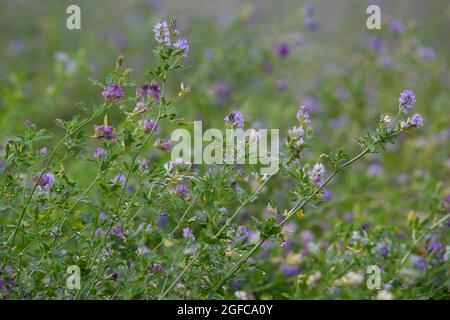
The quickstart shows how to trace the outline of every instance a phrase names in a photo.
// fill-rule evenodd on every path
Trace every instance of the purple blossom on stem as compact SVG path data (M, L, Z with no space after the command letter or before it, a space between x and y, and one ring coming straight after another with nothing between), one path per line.
M169 152L172 148L172 142L169 140L168 140L157 138L155 142L155 146L163 151Z
M147 112L148 110L147 106L142 102L138 102L135 107L134 112L133 110L134 114L141 114Z
M191 228L187 227L183 228L183 237L186 238L194 238L193 232Z
M118 174L113 178L112 183L116 185L117 184L122 185L120 186L124 186L126 182L126 176L123 174Z
M97 158L102 158L106 157L107 154L105 149L104 149L100 147L99 147L95 149L94 153L94 157Z
M153 27L154 36L157 42L166 46L170 46L171 44L170 34L170 30L169 26L166 21L162 21L164 22L159 22Z
M189 188L186 186L182 184L178 184L173 188L173 192L177 193L180 196L184 198L186 198L189 192Z
M46 188L50 189L53 187L54 183L54 177L52 173L48 172L42 175L38 183L38 185L42 188Z
M153 132L157 129L158 126L156 121L149 119L145 119L147 120L140 120L139 123L143 128L145 134L149 134Z
M99 139L105 138L109 140L113 140L116 138L115 133L115 131L113 127L108 125L96 125L94 126L95 130L95 137Z
M189 50L189 45L186 39L184 38L179 38L174 45L174 48L178 50L183 52L183 56L186 57L188 56Z
M325 167L320 163L316 163L313 167L309 172L309 176L311 180L315 185L319 187L322 184L323 176L325 172Z
M424 125L424 121L422 116L419 114L414 114L413 116L407 119L406 124L409 126L419 128L423 126Z
M123 88L121 88L118 84L112 83L114 84L110 84L102 93L103 97L108 100L112 100L119 101L122 96L124 92Z
M153 274L157 274L164 275L166 274L166 270L164 269L160 263L154 263L148 267L148 272Z
M300 122L309 123L310 121L310 114L311 110L308 106L304 105L302 105L297 113L297 118Z
M136 94L141 97L150 96L156 101L159 101L161 92L161 90L157 82L153 80L151 80L153 81L149 84L146 83L136 88Z
M416 102L416 99L414 94L412 90L407 89L402 92L401 93L399 99L399 106L402 112L405 114L409 111L408 110L412 108Z
M244 125L245 120L241 112L237 111L233 111L224 118L225 122L229 124L234 128L242 128Z
M48 154L48 148L47 147L43 147L42 149L41 147L40 153L44 155Z
M291 265L284 263L283 262L280 266L280 269L284 276L289 277L298 275L300 273L300 269L298 265Z
M109 236L113 235L118 237L123 240L125 240L125 236L122 228L121 228L117 226L113 226L108 233L108 237Z

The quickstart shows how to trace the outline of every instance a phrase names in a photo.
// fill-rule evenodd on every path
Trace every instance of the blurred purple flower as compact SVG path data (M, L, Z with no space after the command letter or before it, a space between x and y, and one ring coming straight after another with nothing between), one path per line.
M388 26L391 32L398 33L403 33L405 29L404 26L404 25L401 20L396 19L392 19L391 21L390 19Z
M141 120L140 119L139 124L143 129L145 134L149 134L153 132L157 129L158 125L156 121L149 119L144 119L146 120Z
M108 125L96 125L94 126L95 130L95 137L99 139L105 138L109 140L112 140L116 138L115 133L115 131L113 127Z
M194 238L193 232L191 228L187 227L183 228L183 237L186 238Z
M178 184L171 190L176 193L180 196L184 198L186 198L189 192L189 188L186 186L182 184Z
M124 186L126 182L126 176L123 174L118 174L113 178L112 183L116 185L118 184L119 185Z
M300 269L298 265L291 265L284 263L283 262L280 266L280 269L284 276L289 277L298 275L300 273Z
M420 47L416 49L416 53L418 57L424 60L431 60L435 58L435 52L433 48L429 47Z
M158 215L156 219L156 223L159 228L163 228L167 225L168 219L168 215L166 214L160 214L162 215Z
M102 93L103 97L108 100L112 100L119 101L122 96L124 92L124 91L118 84L112 83L114 84L110 84Z
M164 269L160 263L154 263L148 267L148 272L153 274L157 274L164 275L166 274L166 270Z
M374 36L369 39L368 46L369 49L377 53L379 53L384 47L384 42L380 37Z
M99 147L95 149L94 156L96 158L102 158L106 157L107 154L105 149L104 149L100 147Z
M54 183L54 177L52 173L48 172L42 175L38 183L38 184L41 188L45 188L50 189L53 187Z
M286 58L290 53L290 48L288 43L284 42L285 43L281 43L276 46L276 52L280 58Z

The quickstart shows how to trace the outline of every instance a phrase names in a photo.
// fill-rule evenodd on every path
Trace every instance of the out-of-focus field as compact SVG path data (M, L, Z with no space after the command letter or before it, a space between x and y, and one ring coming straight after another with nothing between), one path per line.
M450 193L450 41L450 2L444 0L424 1L374 1L382 8L382 30L367 30L366 25L366 8L373 1L339 0L314 2L314 22L305 18L304 1L209 1L205 0L175 1L92 1L40 1L0 0L0 140L5 142L12 133L22 132L24 120L30 119L39 127L50 129L58 135L64 134L55 124L55 118L68 119L79 112L77 102L98 103L102 101L101 92L87 79L103 79L121 53L125 58L124 66L132 69L138 81L143 80L144 71L151 63L154 40L152 30L155 23L170 16L177 16L180 29L189 42L190 52L186 63L189 67L170 78L166 91L176 94L180 81L192 87L192 92L177 106L179 115L187 119L202 119L204 127L223 127L223 119L232 109L244 113L247 127L279 128L283 138L295 123L294 118L300 105L305 104L312 106L312 117L316 136L310 149L317 153L343 148L350 152L358 152L355 137L362 135L381 114L396 114L399 93L405 89L412 89L416 96L415 112L423 114L425 126L402 137L382 155L371 155L340 176L330 187L329 201L303 220L302 229L310 229L317 235L329 235L337 224L351 223L392 226L393 230L406 226L408 214L413 210L419 217L426 214L432 205ZM260 216L269 201L281 207L287 207L289 184L271 184L254 205L260 209L246 212L246 216ZM88 184L96 169L84 162L69 161L64 162L67 174L82 184ZM66 7L74 2L81 7L81 30L66 30ZM283 43L289 46L289 55L280 58L276 47ZM275 287L273 297L283 297L281 286ZM163 127L161 135L170 138L171 127ZM110 115L111 123L117 122L120 116L119 112ZM402 30L396 30L392 22L401 21ZM168 157L156 161L167 162Z

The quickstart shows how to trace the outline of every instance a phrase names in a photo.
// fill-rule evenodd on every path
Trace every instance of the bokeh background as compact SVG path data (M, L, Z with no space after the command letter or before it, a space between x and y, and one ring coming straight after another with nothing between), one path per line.
M224 117L235 109L243 113L247 128L279 128L283 139L296 123L295 115L301 104L310 106L315 138L301 161L316 163L321 153L343 148L351 155L360 151L354 138L365 135L382 114L396 115L399 95L405 88L414 91L417 101L412 112L422 114L426 125L398 137L395 145L388 145L385 154L370 154L334 179L324 195L324 201L318 208L308 207L306 216L290 226L293 230L304 231L332 254L321 259L322 276L331 284L346 271L346 264L357 262L361 255L358 251L344 250L356 231L370 225L370 232L382 245L388 237L391 248L406 250L402 243L408 233L408 217L436 216L447 210L450 191L450 68L450 0L404 0L376 1L340 0L303 1L173 0L168 1L146 0L70 0L0 0L0 143L4 144L11 135L24 133L24 120L32 120L37 127L51 130L57 138L64 133L56 125L55 118L67 120L80 112L79 102L89 106L103 102L101 90L90 83L89 78L103 80L114 65L118 55L125 55L124 67L133 69L133 78L140 82L152 80L144 75L146 69L157 64L151 52L156 44L152 30L155 23L176 15L181 35L189 41L190 51L185 64L190 67L171 76L165 90L169 96L177 96L181 82L192 87L192 92L177 105L177 114L189 120L203 120L203 128L224 126ZM282 254L273 256L267 265L259 264L244 275L245 285L260 297L293 298L305 297L298 293L287 295L287 280L276 270L284 258ZM243 210L237 222L254 231L253 217L263 218L268 202L282 211L292 205L293 181L276 177L262 190L259 199ZM429 268L429 273L407 290L395 288L395 298L448 298L448 284L434 282L433 271L441 277L448 268L448 258L445 266ZM87 186L97 170L95 163L64 158L65 173L80 186ZM382 30L366 29L366 9L370 3L381 6ZM66 8L73 3L81 7L81 30L68 30ZM163 164L169 160L171 154L150 149L145 156ZM167 140L175 126L165 123L158 135ZM313 257L302 264L302 268L315 271L317 260ZM123 115L117 110L109 115L110 124L115 126ZM366 298L350 289L341 294L341 298ZM323 297L323 291L312 291L306 297ZM93 140L86 147L90 155L97 142ZM398 259L390 256L379 263L390 261L393 267ZM448 247L448 235L443 235L440 241ZM295 249L303 241L295 234ZM424 247L414 254L426 255ZM36 148L53 145L46 141ZM333 291L324 296L335 297ZM91 126L87 133L95 133Z

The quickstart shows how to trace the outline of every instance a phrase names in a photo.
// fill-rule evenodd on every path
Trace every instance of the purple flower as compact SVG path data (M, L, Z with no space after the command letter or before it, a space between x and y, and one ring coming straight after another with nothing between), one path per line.
M221 82L217 82L213 84L211 90L212 94L218 98L219 102L223 102L227 100L229 97L231 92L231 88L228 84Z
M288 130L288 134L290 138L294 141L296 146L299 146L303 144L304 143L304 139L303 138L305 134L305 132L302 126L298 126L300 127L293 127L293 128Z
M167 225L168 219L168 215L166 214L163 214L159 215L156 219L156 223L159 228L163 228Z
M109 140L112 140L116 138L115 133L115 131L113 127L108 125L96 125L94 126L95 130L95 137L99 139L105 138Z
M433 48L429 47L420 47L416 49L416 53L418 57L424 60L431 60L435 58L435 52Z
M47 147L43 147L40 151L40 153L44 155L48 154L48 148Z
M284 263L283 263L280 265L280 269L283 274L287 277L295 276L299 274L300 272L299 266L297 265L291 265Z
M424 257L416 255L412 255L410 259L410 264L414 267L420 270L424 270L426 268L427 264L427 263Z
M110 276L113 281L117 281L119 274L117 272L113 272Z
M276 81L276 87L278 91L286 91L288 89L289 85L289 84L288 80L284 79L280 79Z
M163 44L166 46L170 46L171 44L170 34L170 30L169 26L166 21L162 21L164 22L159 22L154 26L153 30L155 39L159 44Z
M450 194L448 195L444 198L442 202L445 209L446 208L447 208L449 213L450 213Z
M389 252L389 248L387 244L381 243L383 244L379 244L377 247L378 254L382 257L385 258L388 256Z
M157 82L153 80L152 81L149 85L147 83L137 87L136 90L136 94L141 97L150 96L156 101L159 101L161 92L160 88Z
M413 116L407 119L406 124L409 126L420 128L421 127L424 125L424 121L422 116L419 114L414 114Z
M310 121L310 115L311 109L305 105L302 105L296 115L298 120L303 123L309 123Z
M134 114L141 114L147 112L148 110L147 106L142 102L138 102L135 107L134 112L133 110ZM137 88L136 90L138 90Z
M105 212L100 212L99 217L100 220L106 220L108 218L107 214L103 213Z
M148 267L148 272L153 274L157 274L164 275L166 274L166 270L164 269L160 263L154 263Z
M118 174L113 178L112 183L116 185L117 184L122 185L120 186L124 186L126 182L126 176L123 174Z
M183 228L183 237L186 238L194 238L193 232L191 228L187 227Z
M307 17L305 20L305 24L306 28L310 31L316 31L319 27L319 25L315 17L311 16L312 17Z
M399 106L402 112L405 114L409 111L408 110L412 108L416 102L416 99L414 94L411 90L407 89L402 92L401 93L399 99Z
M394 19L390 21L388 26L389 26L390 31L396 33L403 33L405 28L401 20Z
M145 119L147 120L140 120L139 123L143 128L145 134L149 134L153 132L157 129L157 125L158 126L156 121L149 119Z
M279 57L282 58L286 58L290 53L290 48L288 43L281 43L276 46L276 51Z
M107 154L105 149L104 149L100 147L99 147L95 149L94 156L96 158L102 158L106 157Z
M236 231L234 239L235 242L239 243L244 242L248 240L250 235L246 227L244 226L239 226Z
M30 120L25 120L24 122L24 126L28 128L32 126L33 124L34 123Z
M182 184L178 184L173 188L173 192L177 193L180 196L184 198L187 197L187 196L189 192L189 188L186 186Z
M138 249L138 254L143 255L144 255L150 252L150 250L147 246L143 245L141 246L139 246Z
M244 118L241 112L237 111L234 111L232 112L224 118L225 122L229 124L234 128L242 128L244 125Z
M303 105L308 109L310 113L320 108L320 102L316 97L312 96L306 96L303 101Z
M378 163L372 163L368 165L367 171L367 175L371 177L379 175L382 171L382 166Z
M237 290L241 289L241 281L237 279L234 279L230 281L230 285L233 289Z
M183 56L186 57L188 56L189 50L189 45L186 39L184 38L179 38L174 45L174 48L183 52Z
M166 140L158 138L157 138L155 142L155 146L163 151L169 152L172 148L172 142L170 140Z
M149 160L145 159L146 158L139 157L138 160L139 165L139 169L142 171L148 170L148 168Z
M222 214L226 214L228 212L227 208L223 207L219 208L218 211Z
M353 221L354 220L354 216L353 213L349 212L348 212L344 214L344 221L349 222Z
M125 240L125 236L122 228L115 226L113 227L112 227L108 233L108 237L109 236L113 235L118 237L123 240Z
M119 101L122 96L124 92L124 91L118 84L112 83L114 84L110 84L102 93L103 97L108 100L112 100Z
M325 172L325 167L320 163L316 163L313 167L309 172L309 176L311 180L315 185L319 187L322 184L323 176Z
M379 37L378 37L375 36L370 38L368 44L368 48L375 52L379 53L384 47L384 43L383 40Z
M99 236L99 235L103 234L104 230L102 227L98 227L95 231L95 236Z
M52 173L48 172L42 175L38 183L38 184L41 188L45 188L43 187L50 189L53 187L54 183L54 177Z

